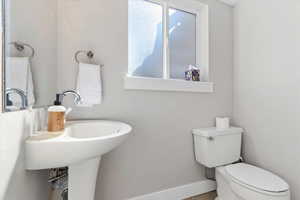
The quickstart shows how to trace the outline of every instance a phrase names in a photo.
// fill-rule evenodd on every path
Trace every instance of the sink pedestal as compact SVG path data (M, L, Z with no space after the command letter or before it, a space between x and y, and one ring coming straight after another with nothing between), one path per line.
M94 200L96 183L98 175L98 170L101 158L101 156L111 151L122 143L129 135L132 129L130 125L120 122L100 120L83 120L79 121L73 121L67 122L64 131L54 134L46 131L36 132L36 134L26 139L25 146L26 168L28 170L36 170L58 168L68 166L69 170L68 195L68 199L73 200Z
M89 160L69 166L68 171L69 175L68 186L68 199L73 200L94 200L96 183L98 176L98 170L101 158L101 157Z

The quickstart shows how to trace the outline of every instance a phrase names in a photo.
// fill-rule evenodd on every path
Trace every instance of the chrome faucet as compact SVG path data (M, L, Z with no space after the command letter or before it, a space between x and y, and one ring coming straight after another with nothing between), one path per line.
M21 100L22 104L20 109L26 109L28 106L28 99L24 91L20 89L16 88L7 88L5 91L5 95L7 98L10 94L14 94L14 93L19 95L21 98ZM8 98L7 99L8 101Z
M72 94L74 97L74 103L76 104L80 104L82 100L80 94L79 95L76 91L72 90L69 90L65 91L60 94L58 94L58 98L60 103L62 103L65 96L69 95L67 94Z

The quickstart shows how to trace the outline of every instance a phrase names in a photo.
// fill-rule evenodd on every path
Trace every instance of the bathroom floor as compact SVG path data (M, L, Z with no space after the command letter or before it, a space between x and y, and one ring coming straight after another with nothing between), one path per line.
M186 199L184 200L213 200L215 199L217 195L216 196L216 192L211 192L209 193L208 193L201 195L193 197Z

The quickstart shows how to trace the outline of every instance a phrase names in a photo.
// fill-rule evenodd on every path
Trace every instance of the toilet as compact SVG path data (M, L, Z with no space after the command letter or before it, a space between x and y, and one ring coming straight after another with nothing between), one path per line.
M216 168L216 174L217 190L218 196L215 200L291 200L289 186L283 179L268 171L246 163L235 163L240 160L242 135L243 129L234 127L222 130L219 130L215 128L195 129L193 131L196 161L208 168Z

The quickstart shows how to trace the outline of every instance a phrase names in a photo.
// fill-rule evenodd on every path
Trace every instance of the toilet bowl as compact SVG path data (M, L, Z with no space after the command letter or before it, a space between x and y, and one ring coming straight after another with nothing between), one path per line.
M289 185L282 179L276 175L266 170L244 163L231 164L236 162L240 159L241 151L241 142L243 129L232 127L228 129L220 130L214 128L197 129L193 130L196 161L208 168L216 168L216 174L217 190L218 196L215 200L291 200L290 194Z
M219 196L216 200L290 200L290 192L288 184L278 176L267 171L251 165L243 163L231 165L216 168L217 191Z

